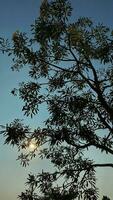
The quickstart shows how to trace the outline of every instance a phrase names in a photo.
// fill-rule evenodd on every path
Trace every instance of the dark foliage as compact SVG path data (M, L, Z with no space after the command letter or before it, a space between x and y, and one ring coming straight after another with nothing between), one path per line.
M20 84L20 88L12 90L12 94L17 95L24 101L24 105L22 109L25 115L33 117L39 110L39 104L45 105L50 117L46 120L44 129L39 128L31 132L28 127L24 126L20 121L15 121L6 127L2 132L6 138L5 143L9 143L16 146L20 149L26 148L30 140L34 139L37 146L35 150L27 154L22 153L19 157L22 164L26 166L30 159L35 156L38 146L42 147L39 153L41 158L49 159L55 168L53 173L43 172L35 176L30 174L27 181L28 189L18 197L22 200L55 200L59 199L64 200L82 199L87 200L96 200L98 197L98 191L96 187L95 167L113 167L113 163L97 163L91 158L85 158L85 152L93 147L99 151L113 155L113 31L101 24L95 24L88 18L80 18L73 23L69 23L69 18L71 15L72 9L69 0L52 0L43 2L40 9L40 15L32 26L32 37L29 39L25 33L15 32L12 38L12 49L6 41L0 38L1 51L8 52L8 55L13 57L14 64L12 67L13 70L19 70L25 66L29 67L29 75L31 82Z
M110 200L110 198L106 196L103 196L102 200Z

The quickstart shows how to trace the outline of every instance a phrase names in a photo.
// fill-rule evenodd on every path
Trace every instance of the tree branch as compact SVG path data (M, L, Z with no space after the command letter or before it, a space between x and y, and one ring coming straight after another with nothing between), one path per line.
M105 118L103 118L101 114L97 108L96 110L101 121L105 126L107 128L108 128L111 133L113 133L113 130L106 121Z
M60 67L57 65L51 63L42 59L38 59L37 61L39 61L44 62L44 63L49 65L53 67L61 70L62 71L68 72L71 73L75 73L73 72L75 71L64 68Z
M83 145L80 145L73 143L72 142L67 140L67 142L66 140L67 144L71 145L75 147L77 148L75 149L79 149L77 150L82 149L83 149L93 146L101 150L102 151L107 151L105 152L109 153L113 155L113 150L104 145L98 143L90 142Z
M113 167L113 163L106 163L102 164L94 164L91 166L96 167Z

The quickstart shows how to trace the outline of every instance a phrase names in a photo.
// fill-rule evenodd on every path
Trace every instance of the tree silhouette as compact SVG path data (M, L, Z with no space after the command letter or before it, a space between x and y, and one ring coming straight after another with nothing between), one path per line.
M110 200L110 198L106 196L103 196L102 200Z
M24 66L29 67L29 76L32 80L26 83L22 82L18 88L13 90L12 94L17 95L25 102L22 111L28 116L32 116L38 113L40 104L44 105L48 112L49 116L45 123L45 127L36 129L32 132L30 127L24 125L20 120L16 120L3 128L1 132L5 137L5 143L18 146L18 150L25 149L31 140L34 139L37 147L32 151L26 154L22 153L18 158L25 167L35 155L39 146L42 147L39 153L39 156L50 160L54 167L54 173L43 172L37 175L29 174L27 182L29 188L18 197L22 200L55 200L59 199L64 200L80 199L91 200L96 200L98 197L98 190L96 186L95 167L113 167L113 163L97 163L91 158L86 158L84 153L92 147L101 152L113 155L113 66L113 32L102 24L96 24L86 17L80 18L73 22L69 22L72 12L71 3L67 0L43 1L40 10L40 15L32 26L32 35L30 39L26 34L18 31L13 34L12 41L12 47L8 42L1 38L0 43L2 52L8 52L8 56L12 56L13 62L12 70L19 70ZM62 180L60 184L58 179Z

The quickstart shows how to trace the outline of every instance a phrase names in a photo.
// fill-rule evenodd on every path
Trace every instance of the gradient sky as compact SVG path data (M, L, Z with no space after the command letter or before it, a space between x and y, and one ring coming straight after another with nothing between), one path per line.
M17 151L9 146L3 145L3 139L4 138L0 137L0 200L16 200L17 196L20 192L24 190L24 184L26 180L27 174L30 172L39 172L43 168L47 169L49 164L41 161L37 159L32 161L29 167L25 168L19 165L19 161L16 161L17 155ZM12 63L9 57L8 59L7 56L0 55L0 113L1 111L0 120L0 124L4 124L8 123L12 121L16 118L24 119L27 124L31 124L31 127L42 126L42 120L47 117L47 113L42 109L38 116L34 117L32 120L24 117L21 111L22 103L19 99L11 96L10 92L13 87L16 87L18 83L22 81L28 79L23 69L21 73L12 72L10 69ZM0 0L0 37L11 38L13 32L17 30L28 32L30 29L30 25L33 23L39 12L40 0ZM74 7L72 20L79 16L86 16L91 17L94 21L98 22L102 22L107 25L113 28L113 23L112 25L113 17L113 0L71 0L73 9ZM107 195L113 199L113 191L112 187L113 183L113 170L111 169L107 170L103 169L97 169L98 179L98 184L100 188L100 195ZM113 162L113 159L109 156L102 156L96 152L95 154L93 150L89 154L98 161L103 162Z

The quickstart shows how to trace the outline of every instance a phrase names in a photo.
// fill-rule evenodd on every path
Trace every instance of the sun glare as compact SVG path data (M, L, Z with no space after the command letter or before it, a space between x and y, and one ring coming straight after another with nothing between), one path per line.
M30 150L32 151L36 149L36 144L34 142L30 142L29 147Z

